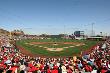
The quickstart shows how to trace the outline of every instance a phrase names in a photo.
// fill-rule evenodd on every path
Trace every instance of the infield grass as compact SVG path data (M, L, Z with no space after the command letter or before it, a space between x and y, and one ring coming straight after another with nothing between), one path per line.
M32 53L37 55L37 54L41 55L50 56L61 56L59 57L64 56L72 56L76 54L80 54L82 50L83 51L88 50L89 49L93 46L97 44L99 41L84 40L78 40L64 39L37 39L35 40L21 40L16 42L17 45L23 47L24 48ZM59 43L58 45L48 44L38 44L30 45L25 43L31 43L32 42L40 42L40 43L44 42L48 42ZM47 49L43 47L45 47L52 48L63 48L63 51L55 52L56 51L51 51L45 50ZM85 45L80 46L76 46L72 44L61 44L65 42L69 42L80 43L84 43ZM70 46L74 46L75 47L70 47ZM68 47L69 48L64 48L64 47ZM41 46L42 46L42 47L38 47Z

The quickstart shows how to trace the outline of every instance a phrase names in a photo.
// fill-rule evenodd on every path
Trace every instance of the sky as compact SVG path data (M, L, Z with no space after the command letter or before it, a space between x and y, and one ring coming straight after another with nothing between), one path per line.
M95 33L96 34L100 34L101 31L105 36L105 34L110 35L110 0L0 0L0 28L2 28L11 31L15 29L20 29L24 31L25 33L30 34L43 34L41 33L50 34L61 34L59 33L71 34L75 31L77 30L81 31L85 31L85 35L86 34L90 35L92 30L92 23L93 25L93 30Z

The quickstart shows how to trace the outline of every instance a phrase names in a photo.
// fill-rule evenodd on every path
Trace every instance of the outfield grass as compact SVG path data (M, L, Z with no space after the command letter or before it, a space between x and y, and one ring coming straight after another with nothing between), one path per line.
M25 40L17 41L16 43L17 45L22 47L26 49L32 53L35 54L43 55L48 56L73 56L75 54L80 54L81 50L85 51L86 50L90 49L92 46L96 45L98 41L94 41L84 40L73 40L67 39L69 40L65 39L39 39L41 40L35 39L37 40ZM55 43L59 42L63 43L64 42L76 42L76 43L80 42L78 43L82 42L86 44L82 46L68 47L70 48L64 48L64 50L59 52L51 51L46 50L44 47L54 48L60 48L64 47L73 46L72 44L65 44L67 45L63 44L60 44L55 46L51 44L38 44L40 45L37 44L36 46L25 44L26 43L31 43L32 42L57 42ZM39 47L39 46L43 46L43 47Z

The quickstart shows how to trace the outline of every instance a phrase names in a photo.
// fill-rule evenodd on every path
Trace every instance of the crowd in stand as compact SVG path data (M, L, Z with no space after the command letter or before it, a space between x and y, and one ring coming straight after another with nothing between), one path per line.
M22 54L18 49L10 47L8 47L4 45L1 46L0 51L0 73L110 73L110 41L108 40L103 43L98 45L91 50L91 51L92 52L86 53L83 55L79 57L73 56L75 57L61 58L46 58L36 57L32 57Z

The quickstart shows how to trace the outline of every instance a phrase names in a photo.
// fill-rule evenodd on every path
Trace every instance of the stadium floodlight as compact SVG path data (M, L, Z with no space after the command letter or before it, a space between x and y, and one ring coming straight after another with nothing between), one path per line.
M92 36L94 36L94 31L93 27L95 23L90 24L92 25Z

